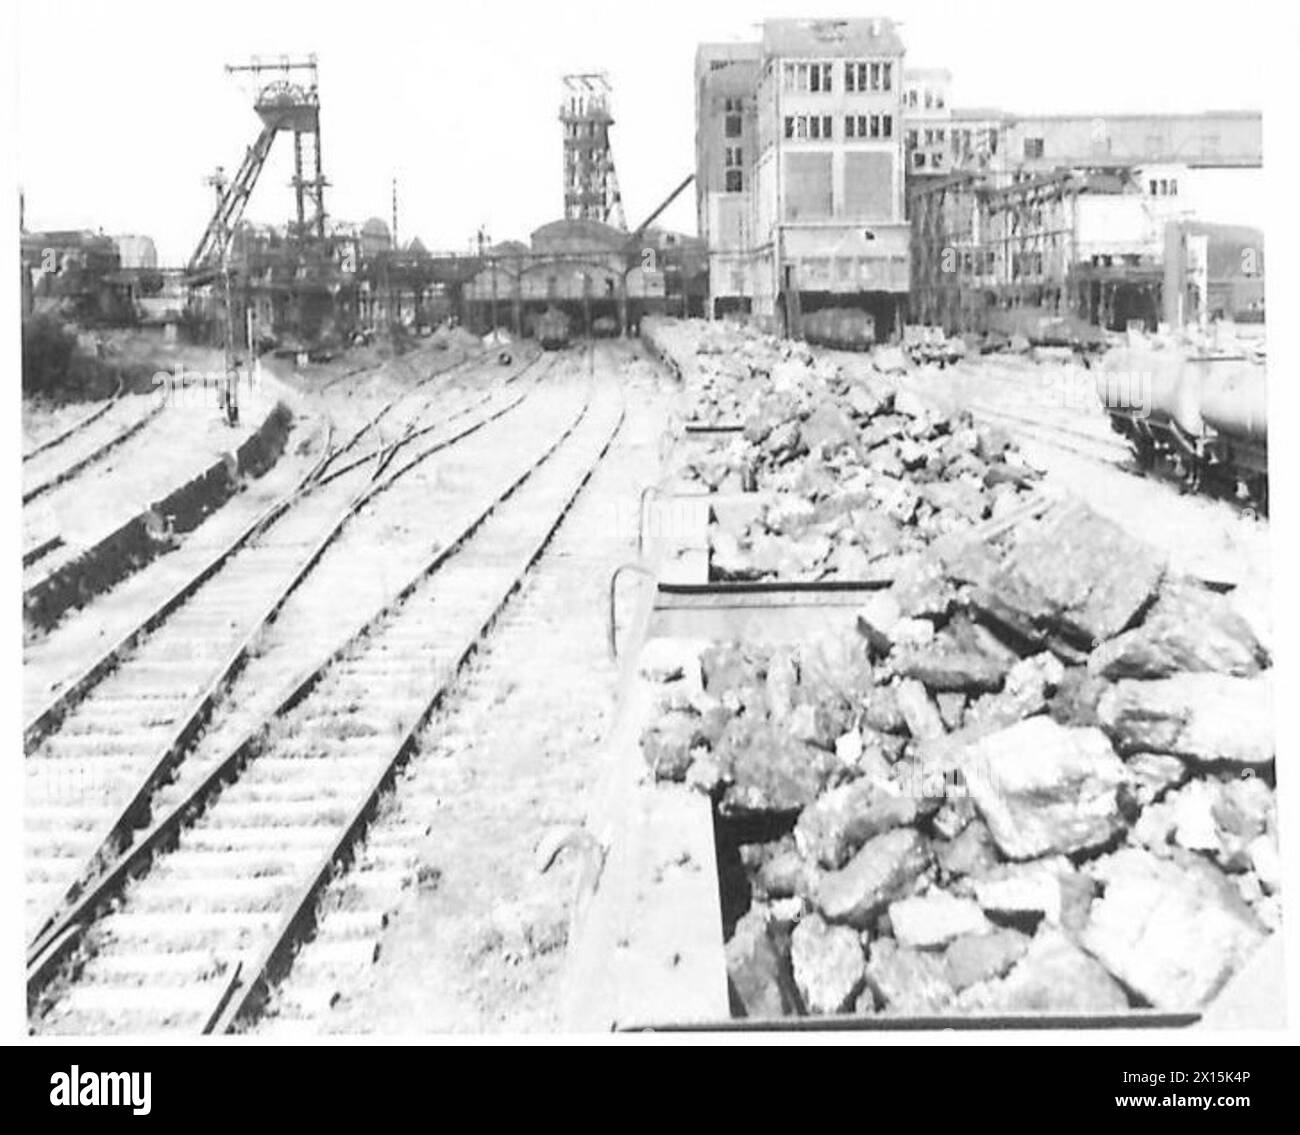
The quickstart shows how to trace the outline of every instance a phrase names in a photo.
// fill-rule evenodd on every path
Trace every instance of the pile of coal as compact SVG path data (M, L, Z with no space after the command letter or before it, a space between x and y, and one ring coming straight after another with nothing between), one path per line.
M1228 597L1170 572L1160 556L1084 506L1069 505L1014 527L1002 544L936 544L907 572L861 607L854 628L793 646L652 640L640 671L657 686L657 709L640 742L653 779L685 783L712 797L724 846L732 846L742 879L723 901L732 1002L746 1015L832 1014L1113 1013L1141 1007L1185 1012L1206 1006L1281 921L1270 658Z
M688 420L701 424L740 423L739 431L685 452L677 469L678 481L718 493L710 524L710 577L716 581L845 579L883 582L905 568L936 539L974 529L1015 509L1040 474L1024 460L1004 430L975 422L968 413L945 414L928 405L896 377L912 369L903 347L878 345L867 359L845 362L815 356L804 346L732 326L667 321L650 325L652 340L682 363L689 405ZM735 501L730 498L753 493L753 499Z
M941 368L965 359L968 352L967 343L960 337L946 335L942 328L933 327L910 326L904 329L903 346L909 359L914 363L920 365L934 364Z
M757 505L718 503L710 530L711 577L718 580L791 579L887 580L908 566L935 540L969 531L1016 510L1040 474L1023 459L1004 430L975 422L966 412L944 416L926 407L915 395L874 374L822 376L815 368L801 368L758 400L740 438L731 441L718 457L697 459L693 469L715 490L752 489L762 495Z
M812 357L803 345L779 339L748 326L650 318L643 321L641 335L653 353L670 362L682 379L686 403L685 420L691 425L736 426L746 418L753 397L776 363L794 358L810 362Z

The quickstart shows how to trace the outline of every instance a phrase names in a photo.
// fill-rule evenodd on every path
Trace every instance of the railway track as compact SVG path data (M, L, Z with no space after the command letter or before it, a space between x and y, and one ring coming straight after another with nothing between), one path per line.
M151 790L152 824L50 932L28 960L33 1029L87 1033L172 1029L227 1031L256 1013L271 984L292 960L293 949L316 921L318 897L363 833L381 795L412 749L414 739L537 559L618 432L623 416L617 392L571 381L525 412L511 415L475 455L462 446L444 463L422 463L374 504L389 542L377 547L375 525L334 558L279 643L281 677L285 651L315 660L289 680L270 681L265 667L229 693L221 721L211 725L170 784ZM387 567L386 596L339 637L338 585L380 573ZM335 929L350 922L360 934L374 931L372 915L334 908L324 914ZM323 620L321 605L333 602L334 618ZM377 879L357 878L362 889Z
M462 359L451 366L432 371L406 391L389 400L368 416L346 441L336 445L326 458L326 467L320 471L321 479L327 480L370 458L379 450L393 443L384 438L385 427L394 426L408 441L427 433L429 413L436 410L441 420L447 416L448 407L468 405L477 398L476 393L440 384L435 393L429 394L424 390L431 381L442 378L454 379L457 373L473 367L480 360ZM77 547L66 544L60 534L48 538L24 555L24 594L39 587L50 574L79 552ZM518 365L509 369L483 363L482 371L491 375L504 374L510 382L533 363L533 359L521 359ZM256 520L253 527L263 526L286 505L282 500ZM224 558L248 536L246 530L234 537L234 545L218 555L218 561ZM298 496L305 486L298 485L289 490L286 500ZM28 645L46 636L34 632L27 635ZM104 610L102 597L94 605L96 617ZM175 578L169 566L161 575ZM200 575L201 567L195 566L195 573Z
M55 454L45 459L55 464L56 469L23 493L23 505L39 501L45 513L52 517L58 514L57 501L78 490L79 478L120 446L133 438L166 409L166 401L160 399L154 407L140 419L68 462L66 454ZM55 531L38 517L25 527L30 528L23 553L24 591L38 585L45 576L76 554L77 548L65 540L63 533ZM431 400L425 398L417 410L415 395L435 379L451 376L478 361L464 356L449 366L431 371L405 392L386 403L372 420L366 423L366 429L378 426L384 417L405 404L409 412L393 417L403 417L408 425L427 411ZM75 435L82 428L80 424L54 441ZM90 417L94 419L113 407L111 402ZM108 424L101 422L98 428L105 429ZM37 457L35 449L28 456Z
M93 424L110 411L121 398L124 392L124 380L119 377L113 394L98 407L54 436L37 444L23 454L22 459L24 464L41 454L49 451L64 443Z
M61 442L77 436L84 443L77 455L62 452L61 446L52 446L40 451L35 451L24 457L24 479L31 486L24 488L21 502L25 505L69 483L141 432L165 411L167 404L162 398L157 398L144 413L123 425L108 419L107 411L122 403L117 400L86 422L63 435Z
M581 823L588 787L604 769L602 745L613 710L618 670L605 651L605 590L610 573L635 551L635 533L620 518L619 502L636 499L640 486L653 477L667 396L626 375L628 417L610 450L517 596L500 615L486 648L463 670L452 692L416 739L414 755L384 800L348 871L336 875L318 903L322 916L252 1028L261 1037L290 1040L325 1034L402 1032L417 1022L423 1031L511 1031L535 1025L546 979L492 951L482 957L468 951L469 926L511 925L510 911L526 909L547 929L510 945L539 958L558 944L548 931L572 915L573 885L565 869L539 879L531 866L539 840L559 823ZM385 921L396 914L408 929L428 918L437 929L431 940L420 936L418 969L411 971L411 938ZM433 893L412 896L428 884L433 863L448 867ZM401 978L375 970L380 952L390 953ZM431 978L412 1003L400 992L408 981L421 985ZM638 596L631 585L620 595L629 618ZM545 643L546 667L536 665L539 644ZM509 1002L508 1015L489 991ZM513 975L523 987L505 992ZM472 973L474 993L463 990Z
M971 402L968 409L977 417L982 417L994 424L1001 425L1026 438L1093 460L1098 460L1120 468L1131 466L1131 452L1128 446L1116 439L1058 423L1031 418L978 402Z
M305 493L282 500L38 711L26 726L28 929L32 935L105 857L111 857L141 819L146 797L128 789L143 761L150 781L159 782L208 722L226 685L247 666L263 634L293 595L321 567L356 516L424 462L515 410L532 390L514 390L508 381L429 427L420 427L418 445L383 482L373 482L368 466L391 448L382 446L369 455L350 456L357 436L334 452L341 457L331 470L322 465ZM375 535L364 524L362 538Z

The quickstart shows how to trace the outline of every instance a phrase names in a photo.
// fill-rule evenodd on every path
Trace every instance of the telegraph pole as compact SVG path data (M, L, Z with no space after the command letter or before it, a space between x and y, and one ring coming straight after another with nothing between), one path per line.
M226 233L222 246L222 268L225 310L224 315L224 378L220 399L227 425L233 427L237 425L239 419L238 396L238 360L236 356L230 265L230 248L232 233Z

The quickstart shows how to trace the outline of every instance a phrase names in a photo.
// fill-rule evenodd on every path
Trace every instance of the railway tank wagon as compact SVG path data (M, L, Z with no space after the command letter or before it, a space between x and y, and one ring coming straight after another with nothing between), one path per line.
M1096 373L1095 388L1115 431L1130 441L1140 468L1151 470L1164 460L1194 489L1244 496L1266 511L1268 503L1268 438L1266 369L1263 364L1245 356L1185 354L1175 350L1122 349L1109 352Z

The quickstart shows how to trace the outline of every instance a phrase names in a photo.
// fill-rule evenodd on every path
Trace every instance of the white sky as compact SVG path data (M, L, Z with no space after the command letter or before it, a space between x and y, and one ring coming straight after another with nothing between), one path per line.
M249 92L221 69L254 53L317 52L321 69L323 148L331 216L350 220L389 215L390 176L400 177L402 239L417 235L431 248L463 248L481 223L494 239L519 238L562 213L559 77L566 70L606 69L615 87L614 152L629 223L636 225L693 166L693 54L700 41L751 38L764 15L882 15L901 20L908 64L952 69L955 105L999 106L1023 112L1181 110L1264 107L1263 49L1278 32L1257 0L1223 6L1083 0L1078 3L891 3L857 9L820 0L779 0L773 5L733 0L658 0L650 4L485 0L456 4L246 2L172 3L19 0L18 167L30 228L86 227L150 233L168 265L185 261L207 220L212 192L202 181L219 163L231 173L258 130ZM292 212L288 136L283 136L245 215L260 221L284 221ZM693 191L688 190L661 219L668 226L694 232Z

